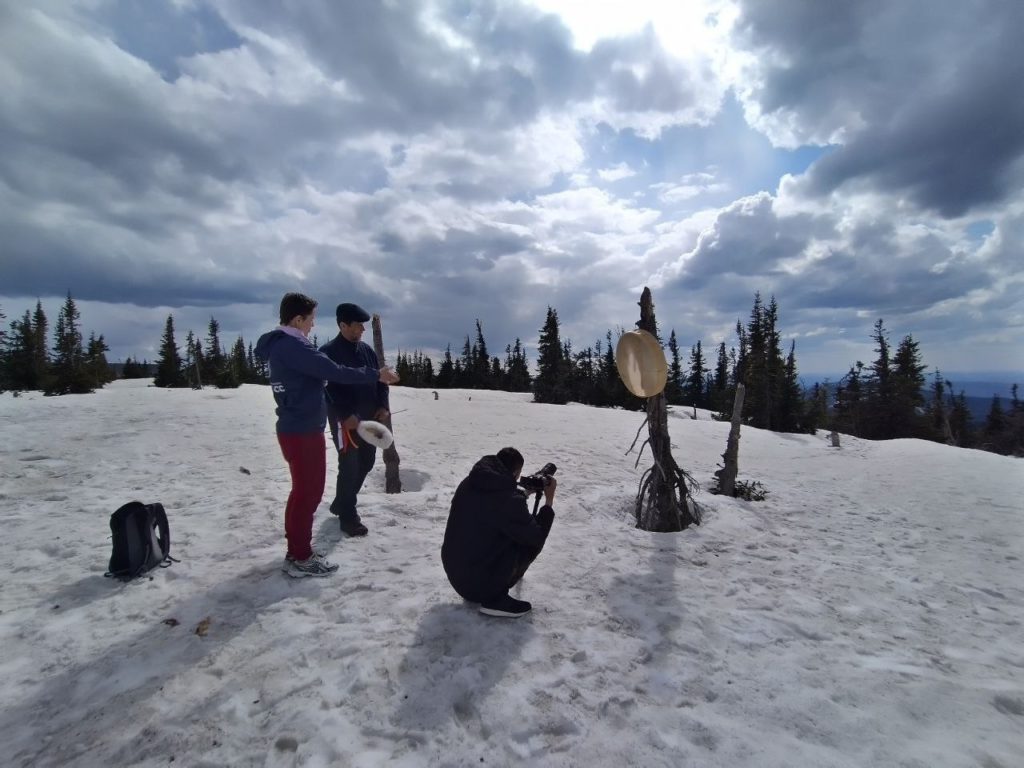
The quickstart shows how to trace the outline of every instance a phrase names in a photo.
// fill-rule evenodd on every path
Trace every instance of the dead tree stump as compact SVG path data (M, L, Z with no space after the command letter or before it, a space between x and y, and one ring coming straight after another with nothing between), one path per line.
M383 450L383 459L385 466L385 493L401 493L402 487L399 472L400 459L396 446L396 442L392 442L390 446ZM373 313L371 322L373 336L374 348L381 366L386 366L383 348L381 324L379 315ZM390 413L384 421L385 426L394 434L392 419Z
M657 395L647 398L647 414L648 438L646 442L650 445L654 464L641 478L635 510L637 528L654 532L671 532L680 531L692 524L700 524L700 515L687 484L688 476L676 463L671 453L671 442L668 430L666 397L663 391ZM657 327L650 289L645 287L640 300L641 314L637 327L657 337Z

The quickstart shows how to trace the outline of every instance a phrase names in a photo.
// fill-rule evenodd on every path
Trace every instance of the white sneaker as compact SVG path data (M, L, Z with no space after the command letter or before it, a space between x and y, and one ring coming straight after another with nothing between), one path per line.
M328 576L338 570L339 565L331 563L324 557L315 553L305 560L286 560L283 572L292 578L315 577L323 577Z

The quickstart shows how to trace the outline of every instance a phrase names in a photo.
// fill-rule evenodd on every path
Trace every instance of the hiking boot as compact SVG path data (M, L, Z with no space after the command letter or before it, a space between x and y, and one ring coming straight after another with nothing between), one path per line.
M487 615L499 617L519 618L532 610L530 602L518 600L506 594L495 600L488 601L481 604L478 609L480 613Z
M314 554L305 560L286 560L283 572L292 578L315 577L325 577L337 571L340 566L330 563L325 557Z
M364 536L368 534L368 530L366 526L362 524L359 520L348 520L344 518L339 518L340 527L341 531L351 537Z

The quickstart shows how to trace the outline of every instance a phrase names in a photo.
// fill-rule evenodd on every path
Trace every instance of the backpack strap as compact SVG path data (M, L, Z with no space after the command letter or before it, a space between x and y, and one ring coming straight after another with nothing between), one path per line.
M154 503L147 506L156 525L157 531L156 542L159 547L160 563L160 567L168 567L172 562L181 562L170 555L171 542L169 528L169 522L165 511L161 503Z

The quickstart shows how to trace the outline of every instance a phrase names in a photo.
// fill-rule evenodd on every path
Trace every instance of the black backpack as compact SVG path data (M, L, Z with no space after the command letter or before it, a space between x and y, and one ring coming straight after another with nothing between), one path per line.
M162 504L144 504L138 501L132 501L122 506L111 515L110 522L113 548L108 570L105 576L118 578L125 581L132 579L156 567L166 567L176 560L170 556L170 537L168 520Z

